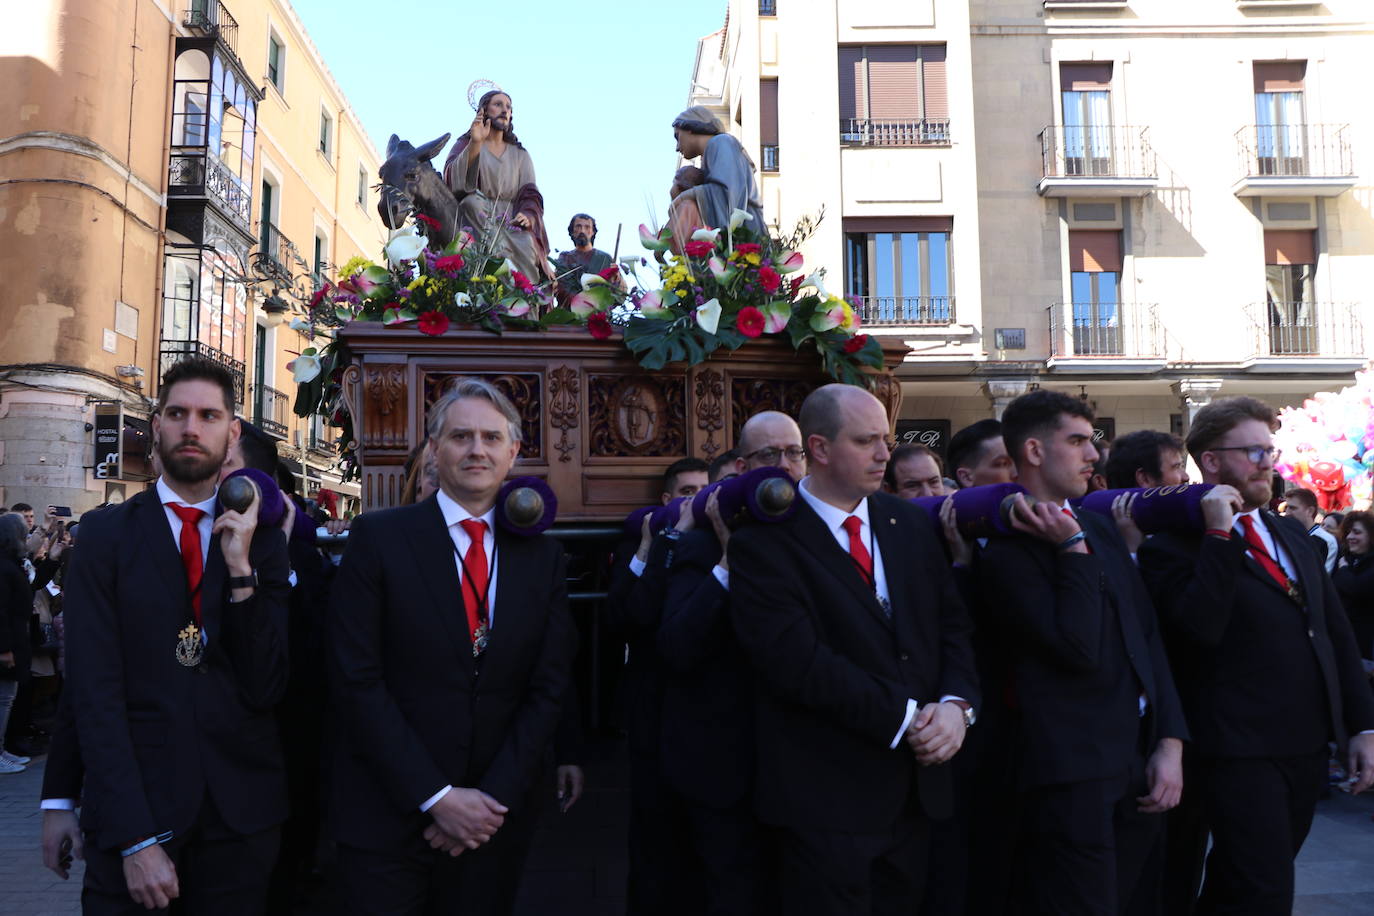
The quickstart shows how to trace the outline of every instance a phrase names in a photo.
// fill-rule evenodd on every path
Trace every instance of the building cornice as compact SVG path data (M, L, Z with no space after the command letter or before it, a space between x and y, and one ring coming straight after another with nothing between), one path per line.
M99 161L117 175L119 179L135 187L159 208L165 208L167 203L166 197L130 171L127 167L101 146L88 138L56 131L33 131L0 138L0 156L23 149L39 149L81 156Z

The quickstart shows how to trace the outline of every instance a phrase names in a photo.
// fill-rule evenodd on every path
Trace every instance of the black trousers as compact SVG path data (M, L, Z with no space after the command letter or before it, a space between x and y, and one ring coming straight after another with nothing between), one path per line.
M1206 816L1213 844L1206 861L1206 873L1196 912L1201 916L1289 916L1294 902L1294 861L1310 829L1316 806L1327 777L1327 754L1325 749L1313 754L1289 758L1206 758L1199 760L1199 792L1205 800Z
M693 856L685 801L665 785L661 778L658 755L638 752L630 750L630 814L628 838L627 916L697 916L702 912L703 902L698 875L699 864Z
M1024 844L1021 913L1031 916L1133 916L1159 913L1164 815L1139 813L1136 798L1146 794L1142 760L1133 773L1112 779L1087 781L1037 788L1023 793Z
M785 829L778 832L779 845L781 912L787 916L909 916L917 911L922 896L928 857L929 823L923 815L909 810L887 829L872 833L854 833Z
M1193 916L1202 879L1207 846L1206 800L1200 790L1201 782L1197 755L1185 745L1184 754L1184 791L1179 805L1166 814L1165 860L1163 889L1164 911L1169 916Z
M175 865L181 894L168 909L150 911L135 903L128 892L119 850L99 850L88 835L85 850L85 881L82 893L82 916L145 916L150 912L192 916L255 916L265 911L268 881L279 848L279 831L276 827L247 836L230 831L207 794L192 828L183 835L172 839L162 847Z
M694 859L701 868L692 876L699 890L694 895L705 900L697 912L712 916L772 916L778 912L777 885L777 864L770 833L765 831L753 813L751 799L747 798L726 809L714 809L684 798L681 802Z

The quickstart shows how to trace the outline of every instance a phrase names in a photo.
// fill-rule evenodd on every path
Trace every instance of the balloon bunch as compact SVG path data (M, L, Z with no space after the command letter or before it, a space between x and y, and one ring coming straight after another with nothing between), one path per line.
M1321 392L1306 400L1301 408L1284 408L1279 415L1281 426L1275 437L1275 445L1282 453L1275 470L1286 480L1316 493L1321 509L1326 512L1369 506L1374 494L1374 371L1357 372L1354 385L1337 392Z

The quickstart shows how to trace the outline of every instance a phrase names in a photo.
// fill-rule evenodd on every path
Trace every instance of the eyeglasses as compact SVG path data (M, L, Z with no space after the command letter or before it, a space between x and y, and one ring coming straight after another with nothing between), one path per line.
M807 454L802 446L789 446L785 448L771 447L772 446L758 449L743 456L746 461L756 459L768 465L776 465L782 457L791 462L801 462Z
M1244 453L1247 460L1252 463L1258 465L1267 457L1272 461L1277 462L1281 455L1281 450L1271 446L1250 445L1246 446L1216 447L1207 450L1210 451L1240 451Z

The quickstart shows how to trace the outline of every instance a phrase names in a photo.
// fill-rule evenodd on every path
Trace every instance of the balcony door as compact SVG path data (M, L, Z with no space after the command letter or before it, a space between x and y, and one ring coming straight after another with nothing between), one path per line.
M1073 354L1082 356L1121 355L1126 351L1121 319L1120 284L1122 259L1119 231L1070 231L1071 323Z
M1305 61L1254 63L1257 170L1258 175L1299 176L1308 174L1306 159L1307 135L1304 92Z
M951 221L945 218L928 218L924 220L870 219L854 218L845 220L846 238L846 290L851 299L858 300L863 323L890 325L947 324L953 320L950 232ZM852 231L866 228L877 231Z
M1271 354L1316 354L1319 346L1314 280L1316 259L1313 232L1305 230L1267 230L1265 234L1266 263L1265 270L1270 349Z
M1112 63L1061 64L1061 103L1064 138L1065 175L1108 176L1115 174L1112 161L1113 135L1111 112L1111 93Z

